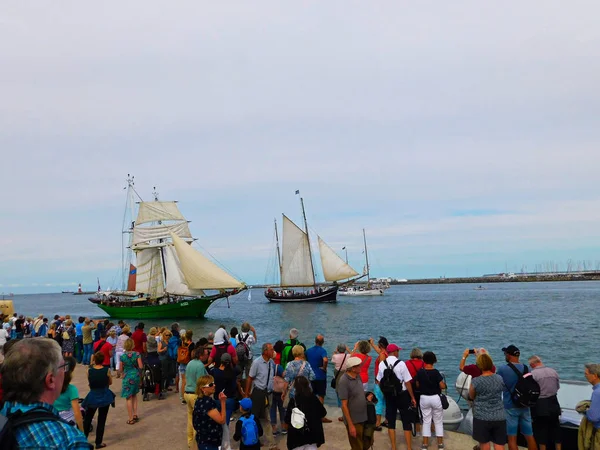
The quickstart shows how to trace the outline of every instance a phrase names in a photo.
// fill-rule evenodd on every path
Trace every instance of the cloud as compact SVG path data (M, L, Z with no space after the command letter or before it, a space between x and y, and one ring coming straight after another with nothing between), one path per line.
M395 271L404 259L420 264L447 258L476 272L487 255L512 252L516 261L527 257L520 249L578 256L598 242L596 170L600 163L600 95L596 87L600 72L600 32L595 22L600 6L554 1L490 5L469 1L441 5L380 3L376 6L342 1L283 4L276 2L215 4L189 3L167 6L155 1L90 5L73 2L66 8L18 3L0 5L0 82L4 88L0 111L0 147L2 151L4 191L0 226L1 282L19 277L80 277L89 284L120 267L125 175L136 174L136 190L147 200L155 185L163 199L177 199L201 245L248 281L258 280L269 258L273 218L283 212L300 221L299 206L293 194L299 188L305 198L310 226L336 248L361 249L361 229L366 226L373 253L382 255L382 271Z

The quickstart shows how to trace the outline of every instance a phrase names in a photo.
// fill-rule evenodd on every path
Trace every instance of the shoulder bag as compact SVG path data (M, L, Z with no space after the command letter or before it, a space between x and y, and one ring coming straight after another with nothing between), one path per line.
M283 399L283 408L287 408L288 405L290 400L290 393L294 383L295 379L290 383L289 383ZM298 372L297 376L299 376L302 372L305 366L306 362L304 360Z
M331 388L336 389L337 381L340 375L340 373L342 373L345 361L348 354L347 353L345 354L339 370L334 370L334 375L331 381Z
M280 365L276 365L274 378L273 379L273 392L278 393L283 393L285 386L286 383L284 378L278 375L277 374L277 367Z

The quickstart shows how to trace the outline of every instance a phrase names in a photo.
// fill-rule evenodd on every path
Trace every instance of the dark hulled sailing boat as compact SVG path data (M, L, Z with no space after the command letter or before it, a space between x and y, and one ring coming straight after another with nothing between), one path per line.
M282 238L282 247L279 246L279 236L276 222L275 227L276 243L280 281L279 285L268 288L265 292L266 298L271 302L289 303L294 302L336 302L338 287L337 281L346 280L359 275L356 271L337 255L333 249L326 244L324 240L318 237L319 253L325 281L332 284L318 284L315 279L315 273L308 229L303 200L301 197L301 202L304 225L304 231L285 215L283 215ZM353 279L348 282L357 280Z

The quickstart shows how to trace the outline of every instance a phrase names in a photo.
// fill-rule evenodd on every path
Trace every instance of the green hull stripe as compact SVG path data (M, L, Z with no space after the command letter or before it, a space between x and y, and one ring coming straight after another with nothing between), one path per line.
M107 313L110 317L128 319L150 319L173 318L203 318L210 305L218 298L210 297L196 298L183 301L176 303L172 303L161 305L130 307L118 307L100 304L96 305Z

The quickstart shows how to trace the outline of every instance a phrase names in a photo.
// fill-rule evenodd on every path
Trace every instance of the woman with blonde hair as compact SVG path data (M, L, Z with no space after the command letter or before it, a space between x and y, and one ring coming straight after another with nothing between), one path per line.
M126 399L128 414L128 419L127 424L132 425L139 421L137 413L138 404L137 399L137 394L140 389L140 373L139 369L143 368L142 360L140 354L133 350L135 345L133 339L129 338L124 342L124 352L121 356L122 367L121 372L123 375L121 397Z
M294 399L295 393L294 381L299 376L303 376L310 381L315 380L315 374L310 364L306 360L304 349L301 345L295 345L292 349L292 355L294 359L288 363L283 375L285 380L288 384L289 397Z
M198 378L196 390L197 399L194 406L192 418L196 441L198 448L204 450L217 450L221 446L223 435L223 425L226 421L226 402L227 398L224 392L219 393L218 397L220 404L220 408L213 397L216 389L213 377L209 375Z

